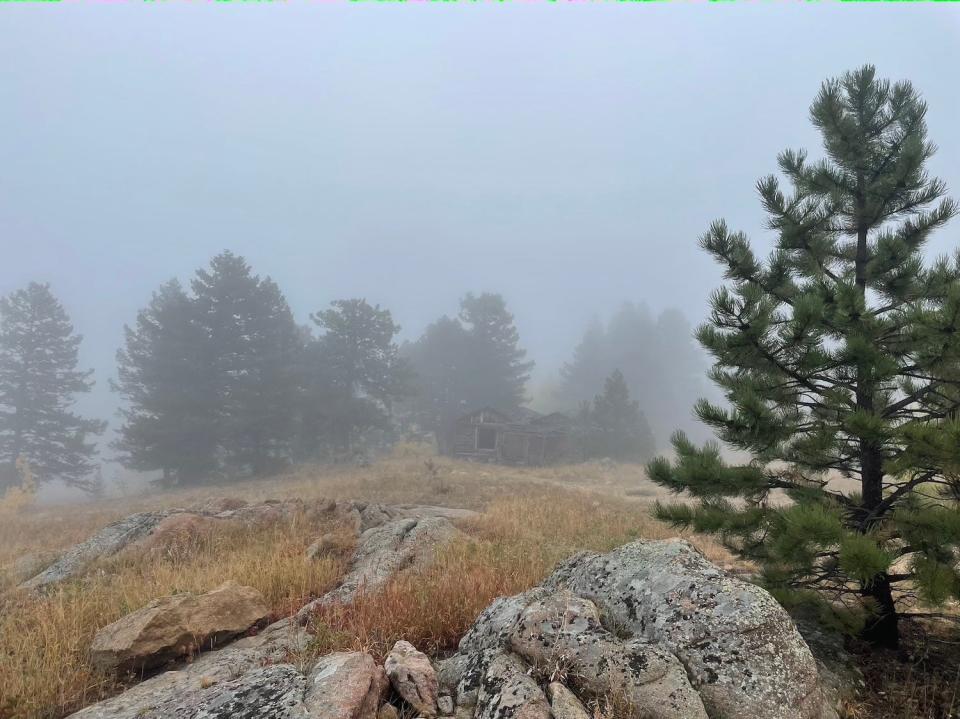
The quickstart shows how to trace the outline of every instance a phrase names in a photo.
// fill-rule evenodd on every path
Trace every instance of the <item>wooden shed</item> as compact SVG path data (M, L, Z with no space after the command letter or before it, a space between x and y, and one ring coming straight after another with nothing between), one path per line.
M465 414L457 420L454 432L453 455L463 459L519 465L544 465L563 461L570 457L570 420L562 414L541 415L526 409L510 414L487 407Z

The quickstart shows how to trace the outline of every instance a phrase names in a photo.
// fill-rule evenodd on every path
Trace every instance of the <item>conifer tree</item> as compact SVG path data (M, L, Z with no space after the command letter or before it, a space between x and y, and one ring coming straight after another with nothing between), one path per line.
M691 329L681 312L668 308L655 318L645 305L624 302L606 324L594 319L587 327L571 358L560 370L560 383L554 398L571 413L584 401L591 402L606 378L616 368L622 371L631 395L640 399L655 436L665 443L678 426L690 431L700 438L707 438L701 426L691 426L689 405L704 394L703 372L706 367L705 358L693 340Z
M864 637L887 646L898 642L898 599L915 593L929 606L960 595L956 560L960 534L960 331L960 257L925 263L922 251L930 234L957 212L942 181L929 176L924 166L935 150L926 135L926 106L909 82L889 83L868 66L824 83L809 113L822 136L826 158L812 163L803 151L784 151L778 165L792 187L785 191L774 175L761 180L757 188L777 243L766 261L756 257L745 235L715 221L700 244L723 265L728 283L712 295L710 321L698 329L697 338L716 360L710 376L722 389L730 406L699 402L695 411L728 446L751 453L752 461L738 466L724 461L718 444L695 447L681 433L675 436L676 461L654 460L649 475L662 486L689 493L697 503L661 505L657 514L678 525L721 534L730 546L759 563L766 583L786 601L813 590L836 605L858 597L865 609ZM845 491L830 479L841 475L856 481L857 491ZM786 505L771 500L780 492L793 500Z
M467 294L461 301L461 310L458 320L445 316L429 326L418 340L404 349L413 374L412 386L415 395L407 404L408 413L422 428L435 433L441 454L452 450L453 425L456 418L466 412L487 406L509 413L521 407L526 400L526 385L534 362L525 360L526 352L520 345L518 330L502 296L498 294L484 293L480 295Z
M574 349L572 358L563 364L560 370L561 384L557 392L558 398L569 407L579 406L581 402L588 401L596 392L610 369L610 350L605 327L598 317L594 317L587 326L581 339Z
M312 314L311 319L325 331L313 348L309 370L319 378L309 384L321 393L313 402L325 416L326 431L340 448L350 450L352 434L365 429L387 426L393 403L406 395L410 376L406 361L400 358L395 338L401 327L395 323L389 310L370 305L364 298L332 301L331 308Z
M533 361L525 361L526 351L520 347L518 330L502 296L494 293L483 293L479 295L467 294L461 301L460 320L464 323L470 338L470 358L472 365L469 375L470 385L466 393L482 404L508 411L519 408L526 400L526 385L534 365Z
M460 322L446 315L427 327L420 339L403 347L403 353L413 371L413 395L406 403L409 414L420 427L435 434L440 454L449 453L452 449L454 422L459 416L473 408L484 404L474 391L470 375L472 363L469 335Z
M302 348L301 333L279 288L271 279L257 277L243 258L226 251L212 258L209 269L199 269L192 283L198 323L204 334L205 366L209 384L216 396L215 429L226 469L259 475L273 470L287 461L296 430L294 407L298 391L297 361Z
M164 484L186 484L196 482L216 469L216 440L217 400L209 371L205 366L205 335L197 320L194 303L176 280L162 286L154 295L149 305L139 313L134 327L125 327L125 346L117 352L118 380L112 384L127 403L120 413L124 420L114 445L124 465L141 471L162 470Z
M653 456L655 449L653 437L645 418L639 408L639 402L630 398L629 388L621 371L616 368L604 382L604 392L595 397L590 418L597 431L594 456L607 456L618 459L648 459Z
M69 485L88 490L94 486L90 476L94 468L92 461L96 448L91 438L103 432L106 424L99 420L83 418L71 411L76 395L92 389L91 370L78 370L78 349L83 337L75 332L63 307L50 290L49 285L32 282L26 287L0 299L0 486L15 483L17 476L16 466L18 459L26 463L38 481L61 480Z

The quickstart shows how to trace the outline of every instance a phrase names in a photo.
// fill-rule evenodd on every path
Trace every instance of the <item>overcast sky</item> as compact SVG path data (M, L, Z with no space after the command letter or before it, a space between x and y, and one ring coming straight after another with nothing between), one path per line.
M34 280L50 281L84 335L83 361L97 369L98 393L84 402L86 409L109 417L114 402L105 386L123 330L160 282L189 275L221 249L231 248L279 282L300 321L335 298L362 296L391 308L409 338L442 313L452 313L465 291L500 291L514 309L522 337L545 378L565 359L592 313L608 314L622 300L646 301L655 311L675 305L697 323L721 273L697 248L697 237L720 215L767 248L754 182L775 169L775 154L787 147L820 148L806 112L823 79L871 61L885 77L911 79L928 99L930 136L941 148L931 167L960 197L960 7L917 4L387 4L129 3L92 5L8 5L0 9L0 293ZM960 220L934 240L932 252L951 251L960 237Z

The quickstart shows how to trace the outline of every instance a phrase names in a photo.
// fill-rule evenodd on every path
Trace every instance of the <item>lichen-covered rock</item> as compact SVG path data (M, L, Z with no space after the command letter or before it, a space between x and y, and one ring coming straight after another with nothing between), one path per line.
M616 697L619 715L626 719L708 719L700 697L691 685L679 660L668 651L640 640L623 642L602 628L597 607L590 601L566 592L560 592L547 599L534 602L526 607L511 634L510 647L532 666L563 667L570 684L582 694L598 697Z
M293 665L281 664L263 667L234 680L212 685L203 693L201 701L195 707L188 710L181 708L174 709L174 714L158 714L157 717L170 717L197 719L301 719L306 715L302 700L306 679Z
M434 717L439 713L438 702L439 687L436 673L428 657L408 642L402 640L396 642L385 661L384 667L386 674L395 690L408 704L425 717Z
M636 541L604 555L581 553L560 566L544 586L551 590L566 589L597 604L607 624L668 650L681 659L710 716L773 719L820 719L825 703L814 658L786 611L763 589L731 576L715 566L684 540Z
M508 597L498 597L482 612L468 631L460 640L458 650L461 655L472 655L483 651L505 647L508 643L514 627L528 605L547 595L547 592L539 588L535 588L526 592Z
M306 716L302 701L306 678L293 666L288 664L277 664L258 668L238 678L220 682L197 680L188 683L180 681L179 672L170 672L157 678L166 691L159 692L153 701L131 702L122 695L112 702L96 705L73 715L74 719L302 719Z
M500 653L492 660L487 668L479 693L474 719L552 719L548 700L536 681L527 672L527 666L518 658L510 654Z
M361 521L360 529L361 533L375 527L378 527L397 518L398 514L390 507L380 504L374 503L370 503L363 508L360 513Z
M555 719L591 719L590 715L580 700L566 686L558 682L552 682L547 687L546 692L551 703L551 710Z
M308 676L304 704L310 715L322 719L376 719L388 686L383 668L377 665L369 654L358 652L339 652L320 658Z
M300 621L307 623L321 606L336 603L350 603L358 590L371 591L380 587L402 569L424 567L432 561L437 547L446 543L461 534L449 521L443 518L429 517L422 519L397 519L367 530L361 536L351 561L351 570L337 588L302 608L298 614Z
M159 666L175 658L212 647L247 630L268 616L269 609L258 590L230 581L203 595L183 594L159 598L140 609L101 629L94 638L90 649L91 662L101 670L125 670L140 671Z
M208 537L221 525L222 521L206 515L184 512L178 512L162 519L150 532L147 536L139 540L135 545L148 551L161 553L182 551L198 543Z
M30 579L20 584L20 589L37 590L79 575L93 560L110 556L150 533L170 512L161 512L147 512L134 514L109 524L87 540L70 548L48 567Z
M453 716L455 709L455 704L452 697L449 695L440 695L438 698L438 708L441 716Z
M787 613L766 592L715 567L684 540L633 542L605 555L583 553L570 558L541 586L520 595L494 600L460 642L458 653L440 664L440 686L455 693L458 711L477 702L490 664L506 650L526 660L529 670L553 664L570 670L566 681L575 692L593 696L615 694L626 698L627 714L670 717L742 717L746 719L825 719L831 715L813 657Z
M204 705L211 697L230 695L249 699L252 714L243 714L239 704L231 716L253 719L259 710L267 717L287 718L285 714L274 706L286 706L288 699L302 698L306 681L299 669L287 663L290 656L302 654L311 638L304 630L288 619L270 625L258 634L235 641L225 649L204 653L178 670L165 672L135 685L119 695L90 706L72 715L72 719L197 719L206 717ZM269 690L279 699L271 704L267 696L258 695L250 688L269 681ZM300 708L289 716L304 717L304 709ZM276 672L260 673L265 667L276 667Z

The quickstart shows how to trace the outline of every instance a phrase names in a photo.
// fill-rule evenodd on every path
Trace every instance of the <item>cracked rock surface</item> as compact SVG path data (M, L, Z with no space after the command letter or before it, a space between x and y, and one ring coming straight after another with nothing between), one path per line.
M814 657L787 613L766 591L720 570L684 540L636 541L606 554L579 553L560 565L541 586L519 595L497 599L484 611L460 643L458 653L441 663L439 675L443 689L455 695L459 707L476 706L475 718L488 717L490 674L502 675L504 654L525 668L524 673L546 685L555 676L565 677L564 683L584 703L614 699L618 717L668 719L728 719L835 719L836 711L825 698Z

